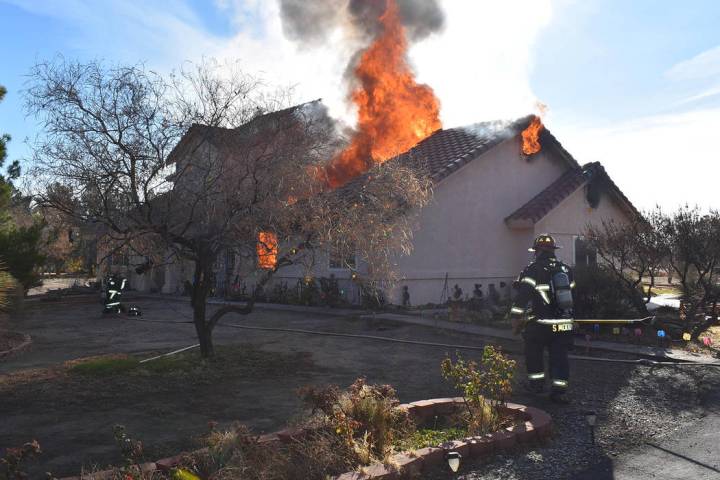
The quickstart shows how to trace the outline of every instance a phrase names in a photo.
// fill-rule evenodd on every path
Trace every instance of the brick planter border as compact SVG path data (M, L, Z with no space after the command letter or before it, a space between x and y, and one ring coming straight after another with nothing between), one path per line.
M450 442L434 447L430 447L408 452L402 452L392 456L387 463L392 466L375 464L355 472L348 472L334 478L336 480L398 480L415 476L422 472L438 467L444 463L446 453L452 451L460 453L464 459L489 457L497 452L511 449L517 445L546 439L551 434L552 420L549 414L537 408L508 402L502 409L507 413L525 420L523 424L512 426L491 434L467 438ZM444 416L462 407L464 401L462 397L423 400L401 405L418 422L438 416Z
M428 447L417 450L399 453L392 456L388 462L389 466L382 464L374 464L363 468L359 471L347 472L335 477L335 480L397 480L416 477L421 473L439 466L445 462L445 454L450 451L458 451L464 459L488 457L498 452L510 449L519 444L545 439L551 434L552 420L549 414L537 408L508 402L503 408L505 412L524 420L524 424L512 426L491 434L467 438L446 443L436 447ZM422 400L398 406L407 410L409 415L417 421L421 421L450 414L462 407L464 402L462 397ZM143 472L149 473L156 470L169 471L181 463L183 457L201 452L208 449L201 449L193 452L185 453L140 465ZM304 431L296 429L284 429L279 431L259 436L258 442L270 446L276 443L287 443L302 436ZM109 480L112 470L107 470L81 476L66 477L59 480Z
M32 339L30 335L18 332L10 331L3 331L3 333L8 333L23 337L21 343L7 350L0 351L0 360L8 359L9 357L23 352L30 348L32 344Z

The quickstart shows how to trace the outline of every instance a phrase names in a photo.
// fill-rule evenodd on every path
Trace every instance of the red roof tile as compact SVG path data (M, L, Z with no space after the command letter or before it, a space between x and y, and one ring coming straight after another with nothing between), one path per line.
M628 210L631 214L640 215L632 204L612 180L599 162L585 164L582 168L575 168L567 171L546 188L506 218L505 222L510 226L528 227L534 224L546 215L562 201L591 180L599 180L605 182Z
M397 160L422 169L427 172L433 180L438 181L446 177L461 167L505 140L520 134L529 124L534 117L530 115L514 121L500 121L484 122L464 127L440 130L435 132L407 152L400 155ZM566 152L555 138L546 128L541 133L541 143L546 144L552 144L561 151L563 157L574 167L579 166L570 154Z

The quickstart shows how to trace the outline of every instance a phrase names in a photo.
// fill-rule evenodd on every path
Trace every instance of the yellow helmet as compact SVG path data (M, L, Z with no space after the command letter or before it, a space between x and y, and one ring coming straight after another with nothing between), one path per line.
M555 250L562 247L557 246L555 239L551 235L547 234L541 234L534 239L533 246L527 250L533 252L540 250L550 251Z

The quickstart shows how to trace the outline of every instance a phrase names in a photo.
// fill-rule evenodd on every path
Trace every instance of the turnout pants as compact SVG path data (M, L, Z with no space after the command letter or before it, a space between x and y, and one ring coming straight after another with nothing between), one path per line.
M568 353L572 343L572 331L553 331L553 325L548 325L532 322L527 325L523 334L525 342L524 346L527 372L530 384L540 388L545 384L544 348L549 349L549 369L552 389L553 393L563 393L568 389L569 371Z

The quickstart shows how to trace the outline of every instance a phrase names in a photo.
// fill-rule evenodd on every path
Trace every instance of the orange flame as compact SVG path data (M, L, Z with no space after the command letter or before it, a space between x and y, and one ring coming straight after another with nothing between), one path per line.
M430 87L416 83L406 55L408 46L405 29L400 22L398 7L395 0L388 0L386 10L379 19L383 31L363 53L354 73L361 86L351 93L350 98L358 106L358 123L357 130L349 146L332 161L326 172L328 185L333 188L340 186L356 176L366 171L373 165L384 161L407 150L442 127L439 117L439 101Z
M278 246L277 235L271 232L260 232L258 235L258 241L256 247L258 258L258 266L262 269L274 269L277 263Z
M523 154L529 156L538 153L541 149L539 138L540 133L544 127L539 116L534 116L530 124L522 133L522 150Z

